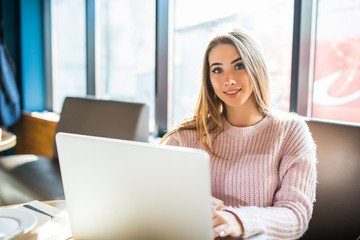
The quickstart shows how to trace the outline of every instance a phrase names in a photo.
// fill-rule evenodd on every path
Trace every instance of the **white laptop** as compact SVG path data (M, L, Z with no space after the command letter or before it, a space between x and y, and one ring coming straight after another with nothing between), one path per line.
M210 191L209 157L206 152L200 150L167 146L162 146L145 143L64 133L57 133L56 140L67 207L69 212L72 231L74 239L119 239L130 240L134 239L167 240L200 240L212 239Z

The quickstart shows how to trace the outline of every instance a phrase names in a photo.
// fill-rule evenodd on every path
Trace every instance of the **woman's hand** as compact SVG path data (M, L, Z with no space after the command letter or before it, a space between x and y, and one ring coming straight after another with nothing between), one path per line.
M224 211L213 211L213 220L212 218L213 226L213 234L214 238L219 237L223 237L227 236L238 237L243 233L243 227L241 221L238 219L239 218L230 212Z
M211 200L212 210L213 211L218 210L222 210L223 208L227 208L226 207L223 202L223 201L218 199L214 197L211 197L210 202Z

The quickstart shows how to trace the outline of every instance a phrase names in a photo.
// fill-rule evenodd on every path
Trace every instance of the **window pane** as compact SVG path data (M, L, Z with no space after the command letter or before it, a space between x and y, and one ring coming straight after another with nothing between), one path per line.
M143 0L102 0L100 5L96 13L97 25L100 26L96 28L100 37L99 51L100 73L100 97L126 101L147 103L150 108L150 131L154 132L155 100L155 1Z
M171 115L169 125L170 128L187 115L192 115L194 111L201 83L202 58L207 44L213 30L217 27L225 24L238 25L247 29L261 41L271 76L272 106L288 111L289 109L291 69L292 36L293 20L293 12L294 2L286 0L278 0L274 1L260 0L251 1L239 0L226 0L221 2L214 0L174 0L174 52L172 57L173 65L173 80L170 86L172 86L169 93L170 105L169 111Z
M317 36L315 56L315 72L313 88L313 101L312 116L316 118L323 118L333 120L346 121L360 123L360 26L360 2L348 0L343 1L331 0L318 0Z
M85 25L85 1L62 0L53 0L51 1L52 55L53 100L53 110L56 112L60 112L64 98L67 96L86 96L86 58Z

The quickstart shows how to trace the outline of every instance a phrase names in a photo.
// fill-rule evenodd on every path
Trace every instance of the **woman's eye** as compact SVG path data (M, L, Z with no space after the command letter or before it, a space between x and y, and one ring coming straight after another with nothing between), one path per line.
M243 63L239 63L235 65L235 69L237 70L242 69L246 68L245 67Z
M222 69L220 68L216 68L211 71L214 73L221 73L222 71Z

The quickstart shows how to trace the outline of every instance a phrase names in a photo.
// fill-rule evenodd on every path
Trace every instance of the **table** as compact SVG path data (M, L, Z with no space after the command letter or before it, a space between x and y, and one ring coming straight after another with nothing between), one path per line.
M51 206L62 210L66 208L66 204L65 200L52 200L50 201L43 201L43 203L45 203ZM7 208L14 207L19 205L21 204L16 204L16 205L0 206L0 208ZM66 240L74 240L73 238L69 238Z
M2 135L0 143L0 152L3 151L7 150L15 146L16 144L16 135L5 130L2 130Z
M44 201L44 203L49 204L51 206L62 210L66 208L66 204L65 200L52 200L50 201ZM72 238L73 237L66 239L68 240L75 240Z
M45 201L43 202L51 206L62 210L66 208L66 204L65 200L53 200L49 201ZM246 240L267 240L267 236L263 234L260 234L249 238L243 239ZM0 207L1 208L7 208L16 206L18 205L10 205L8 206L4 206ZM75 239L71 237L65 240L75 240ZM223 239L225 240L229 238L215 238L218 239Z

